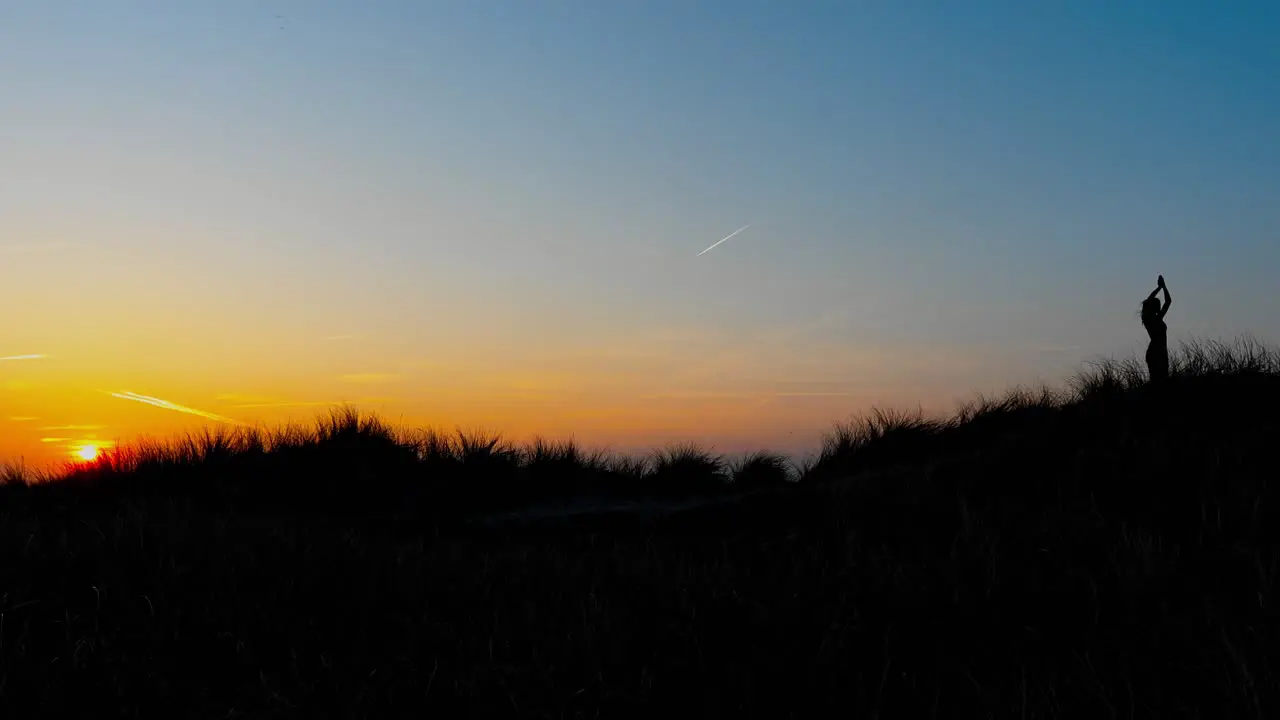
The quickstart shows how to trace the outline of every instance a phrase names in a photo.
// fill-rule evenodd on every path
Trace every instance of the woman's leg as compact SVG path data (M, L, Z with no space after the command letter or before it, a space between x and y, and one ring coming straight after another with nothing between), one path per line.
M1168 361L1167 352L1162 352L1162 348L1158 348L1153 343L1148 347L1145 358L1149 373L1149 378L1151 382L1158 382L1167 378L1168 374Z
M1152 367L1152 380L1162 381L1168 379L1169 369L1169 359L1166 351L1158 351L1154 359L1155 361Z

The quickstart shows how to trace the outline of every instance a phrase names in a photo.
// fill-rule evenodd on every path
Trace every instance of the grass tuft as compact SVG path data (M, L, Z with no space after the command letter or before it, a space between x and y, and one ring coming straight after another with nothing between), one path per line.
M655 451L651 457L649 471L643 479L648 487L662 494L698 494L723 489L729 481L727 464L724 458L698 446L694 443L680 443Z
M755 451L730 464L730 469L733 486L742 489L755 489L781 486L791 481L790 464L785 456L765 451Z

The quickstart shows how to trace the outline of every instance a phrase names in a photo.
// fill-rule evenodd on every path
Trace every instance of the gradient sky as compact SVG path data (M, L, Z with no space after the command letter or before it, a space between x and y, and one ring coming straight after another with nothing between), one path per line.
M829 424L876 404L944 411L977 392L1063 377L1090 358L1139 352L1146 340L1135 311L1163 272L1174 296L1170 336L1280 338L1276 275L1280 267L1280 3L1027 1L950 3L643 0L393 2L133 1L0 1L0 359L0 377L0 460L62 458L80 443L169 434L213 420L119 397L134 392L248 424L310 419L326 403L352 401L406 424L497 428L518 437L537 431L630 450L693 437L730 452L758 446L793 451L815 446ZM697 253L747 222L753 227L705 255Z

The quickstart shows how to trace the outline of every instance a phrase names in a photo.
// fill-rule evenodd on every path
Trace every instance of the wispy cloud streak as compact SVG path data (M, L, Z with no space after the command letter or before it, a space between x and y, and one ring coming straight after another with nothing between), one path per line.
M347 383L362 384L378 384L391 383L399 380L402 376L397 373L356 373L354 374L346 374L339 377L340 380Z
M1076 352L1082 349L1080 345L1060 345L1062 346L1049 345L1045 346L1040 346L1035 348L1035 352L1043 354L1059 354Z
M27 354L25 355L19 355L0 357L0 361L16 361L31 360L48 359L49 355L39 354Z
M700 256L706 253L750 227L750 223L736 230L705 249L697 255Z
M220 401L232 403L231 407L246 409L308 407L318 407L340 405L344 402L337 400L329 401L303 400L295 400L283 397L272 396L247 395L235 393L219 394L216 399Z
M245 409L278 408L303 407L315 407L334 406L344 404L339 401L281 401L279 402L268 402L237 404L233 407Z
M0 255L23 255L56 252L70 249L74 246L65 242L49 242L45 243L22 244L16 245L0 245Z
M236 425L240 425L244 423L226 417L157 398L126 391L127 392L109 392L111 396L121 399L130 400L177 412L189 414L224 423Z

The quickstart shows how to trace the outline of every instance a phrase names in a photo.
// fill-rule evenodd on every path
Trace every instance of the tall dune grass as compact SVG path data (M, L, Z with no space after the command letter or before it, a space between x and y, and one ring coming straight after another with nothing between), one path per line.
M496 432L480 429L399 429L347 405L320 415L312 426L208 428L165 441L146 439L105 451L95 463L71 463L60 472L37 474L20 467L5 468L0 480L9 483L62 480L74 483L128 481L129 485L213 474L226 481L227 474L260 484L289 486L289 492L341 494L344 484L357 478L364 484L432 494L434 503L453 497L504 505L595 492L641 493L670 496L743 491L842 478L893 464L974 451L1035 424L1051 423L1069 408L1081 413L1088 407L1136 398L1147 388L1145 367L1136 357L1092 361L1061 387L1015 387L996 397L979 396L962 404L950 416L928 417L919 412L879 408L833 427L822 440L819 455L801 466L763 449L735 459L688 442L658 449L646 456L628 456L580 446L575 440L537 437L521 445ZM1195 339L1180 346L1171 356L1171 385L1177 386L1225 377L1263 382L1280 377L1280 351L1246 335L1233 343Z
M54 482L27 485L20 470L0 490L0 717L73 717L87 707L117 717L657 717L694 710L717 717L1270 718L1280 716L1280 445L1280 369L1275 352L1247 341L1236 345L1201 343L1180 349L1169 384L1152 388L1133 361L1105 360L1089 366L1062 388L1020 388L967 402L946 418L883 410L835 427L817 458L798 467L765 451L731 458L690 443L632 456L584 449L571 439L515 443L481 430L399 430L347 407L321 417L312 427L202 431L167 442L139 442ZM596 513L484 524L451 522L453 516L604 488L642 494L719 492L723 501L649 515Z

